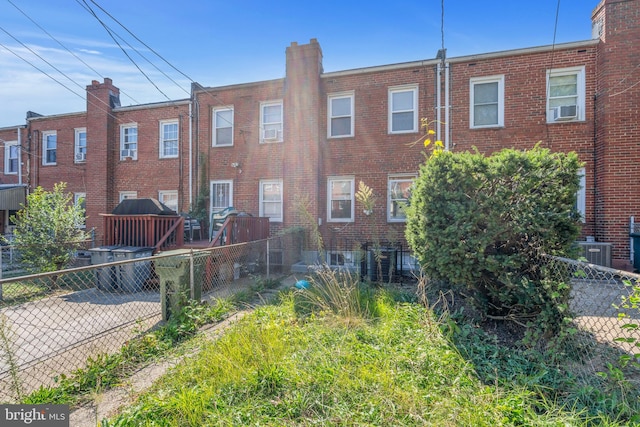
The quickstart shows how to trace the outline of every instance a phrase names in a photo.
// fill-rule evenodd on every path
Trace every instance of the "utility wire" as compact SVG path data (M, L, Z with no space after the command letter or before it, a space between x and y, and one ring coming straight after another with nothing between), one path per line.
M89 69L98 75L104 78L101 73L96 70L90 65L68 48L34 20L26 13L16 5L11 0L7 0L8 2L42 31L64 49L82 63ZM120 90L120 94L121 93L128 97L137 104L141 104L136 99L124 92L125 91Z
M110 29L97 15L91 8L87 3L86 0L81 1L85 4L89 11L94 17L103 27L125 55L130 61L147 80L168 100L171 101L171 100L153 81L140 67L126 51L118 41ZM79 2L81 0L76 0Z

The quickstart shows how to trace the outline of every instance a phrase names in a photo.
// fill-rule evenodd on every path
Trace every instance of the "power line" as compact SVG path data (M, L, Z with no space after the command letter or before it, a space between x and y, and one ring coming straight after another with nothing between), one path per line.
M21 9L10 0L7 0L8 2L42 31L70 54L83 64L89 69L98 75L104 78L101 73L96 70L90 65L68 48L61 42L40 25ZM135 99L121 90L120 92L128 97L137 104L141 103Z
M153 81L140 67L126 51L118 41L110 29L97 15L91 8L87 3L86 0L82 0L88 10L94 17L103 27L125 55L130 61L147 80L168 100L171 101L171 100ZM81 0L75 0L79 2Z

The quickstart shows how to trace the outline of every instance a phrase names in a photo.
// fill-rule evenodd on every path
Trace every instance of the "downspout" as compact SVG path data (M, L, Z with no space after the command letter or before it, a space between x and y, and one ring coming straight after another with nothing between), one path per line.
M22 186L22 137L21 132L22 126L21 126L17 128L18 154L18 184Z
M189 105L189 144L189 154L188 177L189 209L190 211L193 206L193 139L192 135L193 127L193 113L192 115L193 95Z
M444 142L444 149L449 152L450 148L450 143L449 139L450 127L449 123L450 117L449 111L450 107L450 98L449 90L450 82L450 72L449 74L450 67L450 63L445 63L443 58L445 77L445 120L444 125L445 129Z
M436 69L436 121L437 125L436 130L436 140L442 140L441 133L442 116L441 113L441 72L442 70L441 63L438 63Z

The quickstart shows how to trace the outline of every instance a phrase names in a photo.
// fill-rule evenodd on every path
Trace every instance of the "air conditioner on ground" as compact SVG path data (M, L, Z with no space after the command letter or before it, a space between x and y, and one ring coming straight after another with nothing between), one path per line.
M569 120L577 118L577 112L578 110L577 105L568 105L564 106L553 107L553 112L554 120L558 121L563 120Z
M137 151L132 149L124 149L126 150L121 150L121 159L130 158L134 160L137 158Z
M603 266L607 267L611 267L611 243L597 242L579 242L582 254L587 260L589 263Z
M75 161L77 162L81 162L86 161L86 153L76 153L75 156Z
M266 140L274 140L278 138L278 130L276 129L264 129L263 132L263 139Z

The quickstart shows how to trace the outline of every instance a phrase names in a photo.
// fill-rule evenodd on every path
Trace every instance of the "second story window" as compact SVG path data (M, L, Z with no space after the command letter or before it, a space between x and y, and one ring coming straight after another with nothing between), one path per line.
M234 114L233 108L217 108L213 110L213 137L212 146L229 146L233 145L233 126Z
M388 129L389 133L409 133L418 131L418 87L414 85L389 88L389 106Z
M178 120L172 120L170 121L164 121L160 122L160 158L178 158Z
M349 137L354 135L354 122L353 118L354 102L354 97L353 92L329 95L328 102L328 138Z
M490 76L492 77L472 78L470 81L470 118L471 128L496 127L504 125L504 76Z
M261 104L261 114L260 129L261 131L260 138L261 143L283 142L283 106L282 101L275 101L273 102L266 102Z
M19 158L19 146L17 145L17 141L7 141L4 145L4 171L5 175L10 175L18 173Z
M55 131L47 131L42 133L42 142L43 150L42 165L56 165L57 156L57 135Z
M121 137L120 150L121 148L120 160L124 160L128 158L135 160L137 159L137 148L138 131L137 124L130 124L126 125L121 125Z
M6 175L17 174L18 172L19 158L20 148L17 144L17 141L9 141L5 143L5 159L4 172Z
M585 67L572 67L572 68L549 70L547 73L547 122L556 122L585 120Z
M86 128L75 128L74 149L74 162L76 163L85 162L86 160L87 147L86 132Z

